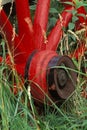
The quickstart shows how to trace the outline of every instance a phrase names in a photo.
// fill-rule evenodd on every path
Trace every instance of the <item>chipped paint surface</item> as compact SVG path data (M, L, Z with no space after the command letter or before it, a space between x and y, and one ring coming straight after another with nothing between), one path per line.
M28 17L27 18L26 16L25 21L27 24L31 32L33 32L33 28L31 19Z

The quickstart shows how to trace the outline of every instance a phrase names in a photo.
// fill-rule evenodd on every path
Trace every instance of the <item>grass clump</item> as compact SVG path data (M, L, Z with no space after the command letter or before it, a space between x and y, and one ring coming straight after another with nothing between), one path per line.
M3 130L37 130L45 130L43 129L50 130L67 130L65 129L72 130L86 130L87 128L87 99L81 96L82 86L84 83L83 79L81 79L81 75L80 75L78 80L79 82L77 87L73 94L65 101L64 101L62 105L58 107L56 104L52 104L52 107L47 105L43 105L43 109L42 110L40 106L38 111L37 113L37 108L34 104L31 94L32 93L28 93L25 89L24 86L21 86L22 88L21 92L20 89L16 95L14 95L12 90L13 86L13 84L8 81L9 78L5 74L6 71L4 70L8 69L8 66L4 65L6 64L1 63L0 68L0 129ZM19 82L22 82L18 76L14 78L19 78Z

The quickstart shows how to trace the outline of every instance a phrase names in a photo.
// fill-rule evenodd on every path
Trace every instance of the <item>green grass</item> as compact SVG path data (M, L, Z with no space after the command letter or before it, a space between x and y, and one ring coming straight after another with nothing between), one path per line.
M72 130L86 130L87 128L87 100L81 96L82 85L83 85L85 81L81 78L81 74L79 75L77 85L75 90L71 96L65 101L64 101L62 105L58 107L57 105L53 103L51 107L45 104L43 106L43 110L42 107L38 107L34 105L31 93L27 92L24 88L24 86L21 87L23 87L23 91L19 91L15 96L11 90L12 87L13 89L13 83L7 80L9 79L8 75L9 76L7 72L6 69L8 70L8 66L3 63L1 63L0 68L0 129L3 130L44 130L67 130L65 129ZM21 78L17 75L14 75L15 79L17 78L17 80L16 81L23 82L19 79ZM7 73L7 77L6 74L6 72ZM18 82L17 83L18 86Z
M72 95L66 100L64 101L62 105L58 106L54 103L52 101L52 106L49 106L45 104L42 105L44 106L39 106L35 105L31 93L24 88L24 85L19 76L16 72L12 67L9 70L9 66L6 65L5 61L6 55L5 46L5 42L1 40L0 43L2 46L2 55L0 51L0 53L2 56L4 60L0 63L0 130L87 130L87 99L83 97L82 96L81 91L82 93L83 86L85 86L85 90L86 92L87 82L86 84L87 77L86 73L82 72L81 66L83 62L82 58L81 56L79 60L73 59L73 60L77 68L77 71L78 75L76 88ZM60 54L67 53L67 49L68 47L69 48L68 52L70 55L70 53L74 48L72 45L71 40L76 46L77 41L75 35L69 34L68 31L64 32L66 37L68 38L69 44L67 42L67 47L66 49L65 47L65 43L63 38L58 49L58 53ZM58 6L53 2L57 2L57 0L53 0L52 3L52 7L50 11L50 16L49 20L48 31L53 27L57 19L58 15L57 13L59 4ZM18 86L18 91L16 95L13 94L13 91L14 83L15 81L17 88ZM85 63L86 68L87 66L87 59L85 59L84 62L83 67ZM20 83L21 85L22 90L20 91L19 87ZM10 79L10 75L12 76L11 81ZM55 7L55 10L52 8ZM61 11L60 7L59 10ZM30 90L30 85L29 88Z

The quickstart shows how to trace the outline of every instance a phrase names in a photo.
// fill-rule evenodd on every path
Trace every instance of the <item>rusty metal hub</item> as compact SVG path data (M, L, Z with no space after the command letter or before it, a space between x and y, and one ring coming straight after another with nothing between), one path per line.
M76 82L77 76L76 72L75 71L75 66L72 60L67 56L57 56L59 57L55 57L49 62L47 74L47 80L49 92L51 93L51 97L53 93L53 97L62 99L67 99L75 89ZM54 95L55 93L55 97Z
M57 79L60 89L64 88L67 82L68 78L67 72L63 69L58 69L57 72Z

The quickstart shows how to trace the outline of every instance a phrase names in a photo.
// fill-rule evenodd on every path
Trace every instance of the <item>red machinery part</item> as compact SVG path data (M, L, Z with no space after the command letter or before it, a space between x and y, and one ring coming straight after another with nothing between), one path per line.
M79 7L76 7L75 3L76 5L75 1L76 2L80 1L79 2L82 0L74 1L76 0L60 0L61 4L62 2L65 8L69 7L68 8L73 6L75 8L73 9L77 11L77 15L79 19L76 25L76 28L79 29L78 27L82 28L81 27L81 24L83 24L87 25L87 12L84 6L83 5ZM70 3L72 4L69 4ZM78 24L79 24L79 25L78 26Z
M59 99L63 100L66 99L74 91L76 83L76 78L77 74L74 72L75 68L75 67L71 59L67 56L58 56L56 52L54 51L48 50L44 50L35 53L30 61L28 73L28 77L31 88L31 92L35 100L39 100L40 102L44 102L46 98L46 95L49 95L53 101L58 102ZM63 68L63 64L66 68L66 69ZM67 66L69 70L69 74L68 73ZM71 77L69 77L69 75L70 74ZM54 87L54 91L53 89ZM55 96L54 94L55 92Z
M61 15L61 19L58 19L58 20L55 26L50 33L48 37L48 43L46 45L46 49L51 50L55 50L56 52L59 42L60 44L60 40L62 39L63 32L63 28L66 28L67 27L69 22L70 22L72 18L72 14L71 11L75 8L71 7L66 8L64 11L63 11ZM67 10L69 11L71 12L67 12Z
M49 10L50 0L39 0L37 1L37 5L35 13L34 23L32 23L29 6L28 0L16 0L16 11L18 23L18 36L15 32L15 30L13 34L13 28L9 20L6 16L3 10L3 9L0 8L0 31L1 35L3 35L3 31L6 36L7 41L10 48L13 48L13 44L14 46L14 50L11 49L11 53L13 50L15 55L14 59L15 69L17 70L18 74L22 75L23 78L24 76L24 67L25 69L25 73L27 69L27 77L26 74L25 74L25 78L27 78L31 87L31 92L33 96L36 100L40 100L43 103L47 94L53 101L57 101L60 99L65 99L74 91L76 82L76 78L75 67L71 59L67 56L58 56L56 52L55 52L60 41L62 37L63 31L62 27L67 27L72 18L72 13L71 13L74 8L75 7L69 6L65 7L64 11L62 12L61 17L63 19L58 19L58 20L55 26L52 30L47 38L46 42L45 40L45 36L48 18L48 14ZM68 72L68 70L63 68L62 66L70 68ZM12 42L13 35L14 33L14 38Z
M34 40L35 46L37 49L41 49L42 50L46 48L46 44L44 44L45 40L45 38L44 38L46 34L46 31L48 19L49 10L50 4L50 0L41 0L43 1L39 0L38 1L35 13L34 24Z
M25 57L24 53L20 53L22 52L26 52L23 46L23 44L20 40L18 36L15 32L15 31L12 26L8 18L4 12L2 8L0 11L0 33L2 36L3 37L7 40L7 44L8 44L10 49L12 53L13 55L14 53L14 62L18 64L19 62L20 64L27 61L25 61Z
M65 8L69 7L67 8L72 7L73 4L74 10L78 11L77 12L78 20L75 24L76 28L76 31L84 28L85 30L84 38L85 37L87 37L87 12L84 6L80 6L79 8L76 7L75 2L74 0L60 0L61 4L62 2L65 7ZM86 44L82 42L84 41L81 41L79 47L75 50L73 54L71 54L71 56L77 59L79 59L79 58L82 54L83 56L86 50L87 50L85 45ZM71 2L71 4L68 3ZM81 0L78 1L80 2ZM78 2L77 0L76 2Z

